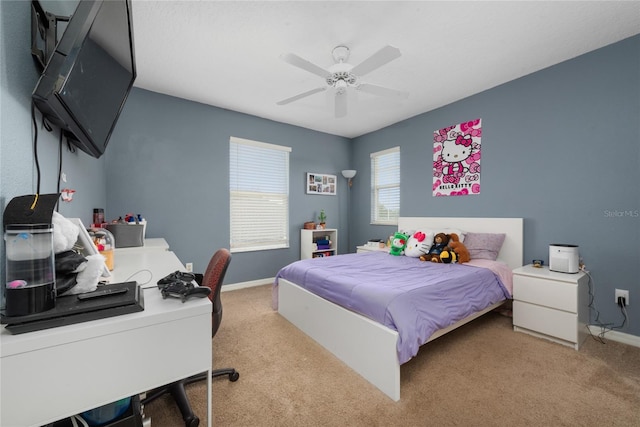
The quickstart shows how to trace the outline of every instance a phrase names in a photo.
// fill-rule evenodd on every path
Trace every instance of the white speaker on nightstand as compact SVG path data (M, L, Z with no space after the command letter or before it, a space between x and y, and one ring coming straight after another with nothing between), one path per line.
M549 269L553 271L565 273L577 273L579 270L579 248L577 245L569 244L551 244L549 247Z

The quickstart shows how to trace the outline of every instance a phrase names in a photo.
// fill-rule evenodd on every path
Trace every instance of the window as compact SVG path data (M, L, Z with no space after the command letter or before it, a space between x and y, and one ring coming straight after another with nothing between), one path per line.
M292 148L232 137L230 143L230 252L244 252L289 247L289 154Z
M396 147L371 154L371 223L383 225L397 225L398 219L400 212L400 147Z

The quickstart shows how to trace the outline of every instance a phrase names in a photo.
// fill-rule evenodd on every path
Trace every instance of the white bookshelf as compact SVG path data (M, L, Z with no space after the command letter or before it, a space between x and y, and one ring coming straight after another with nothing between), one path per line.
M337 229L316 229L312 230L306 229L301 229L301 242L300 259L307 259L317 257L337 255L338 242ZM318 249L316 246L316 242L323 239L328 239L331 243L329 249Z

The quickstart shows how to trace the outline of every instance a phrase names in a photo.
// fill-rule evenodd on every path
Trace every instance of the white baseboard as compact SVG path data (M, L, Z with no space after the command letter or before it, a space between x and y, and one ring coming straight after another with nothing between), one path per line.
M607 339L640 348L640 336L637 336L616 331L607 331L604 336L605 339ZM599 335L601 332L601 327L594 325L588 325L589 329L593 335Z
M223 285L220 292L231 291L241 289L265 285L274 283L275 277L267 278L244 282L241 282L233 284Z

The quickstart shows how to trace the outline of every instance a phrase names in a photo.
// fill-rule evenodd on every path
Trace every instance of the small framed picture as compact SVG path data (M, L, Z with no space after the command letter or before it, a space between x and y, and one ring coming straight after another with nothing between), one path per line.
M319 173L314 173L308 172L306 180L306 194L329 195L336 195L336 185L337 187L336 175L325 174Z

